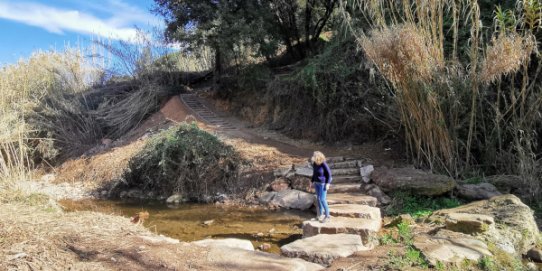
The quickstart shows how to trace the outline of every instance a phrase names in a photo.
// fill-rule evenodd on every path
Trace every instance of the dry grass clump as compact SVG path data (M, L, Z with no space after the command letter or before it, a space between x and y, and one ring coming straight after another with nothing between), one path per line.
M416 80L426 82L433 80L435 73L444 66L439 56L439 53L432 41L421 29L411 24L406 24L372 31L370 35L371 39L364 39L360 44L367 55L378 67L381 73L395 85L400 85L409 80Z
M480 71L480 80L484 83L488 84L497 81L502 76L516 73L524 64L529 62L529 59L535 47L534 42L531 38L528 38L515 34L509 35L500 35L491 39L491 44L487 46L485 58L482 60Z

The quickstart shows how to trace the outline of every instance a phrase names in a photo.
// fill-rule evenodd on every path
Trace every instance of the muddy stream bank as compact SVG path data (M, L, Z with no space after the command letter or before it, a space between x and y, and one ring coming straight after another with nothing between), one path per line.
M66 211L94 211L103 213L120 215L128 218L142 211L147 211L151 215L142 225L154 232L186 242L194 241L209 238L237 238L250 240L256 249L264 243L270 244L271 248L267 252L280 254L280 247L302 237L301 222L315 216L311 213L292 210L270 210L258 207L245 207L208 204L185 204L173 207L160 202L130 202L99 200L83 200L79 201L63 200L59 202Z

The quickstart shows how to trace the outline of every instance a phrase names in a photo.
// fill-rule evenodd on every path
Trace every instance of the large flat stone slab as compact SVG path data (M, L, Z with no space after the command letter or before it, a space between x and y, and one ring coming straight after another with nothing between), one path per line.
M360 163L356 160L349 160L351 161L336 162L328 163L330 169L349 168L357 168L359 164Z
M360 235L361 238L364 245L371 248L378 244L377 234L381 228L381 221L379 220L357 218L339 217L332 217L330 222L322 223L318 221L303 221L303 238L314 236L320 234L339 234L343 233Z
M464 234L441 229L435 236L423 235L415 236L413 245L422 252L425 257L431 264L435 265L439 262L446 263L460 263L467 259L473 261L477 261L485 256L492 256L488 249L487 245L483 242L471 236Z
M204 247L216 247L216 246L220 247L235 248L247 250L251 251L255 251L252 243L248 240L233 238L227 238L225 239L207 239L191 242L191 244L193 244Z
M251 251L235 248L212 247L207 255L207 259L213 270L255 270L278 271L315 271L324 269L323 266L300 259L296 258L290 258L264 252L256 251Z
M339 193L356 192L360 192L361 190L361 184L359 183L342 183L334 184L332 183L329 188L328 193Z
M384 192L397 191L406 191L418 195L435 196L444 194L454 189L456 182L450 177L442 175L432 174L421 170L410 168L392 168L390 169L383 167L374 170L371 175L373 182L379 186Z
M374 197L355 192L353 193L331 193L327 195L327 200L329 205L340 204L361 204L370 206L374 207L377 206L378 200Z
M329 206L330 214L335 217L342 217L361 218L368 219L381 220L381 212L379 208L373 207L367 205L355 204L337 204Z
M318 235L297 240L294 242L281 247L281 253L285 256L295 258L301 258L308 261L320 264L329 265L336 259L342 257L347 257L358 251L367 250L369 249L363 245L360 235L348 234L320 234Z
M332 176L349 175L359 175L360 173L359 168L355 167L356 168L345 168L335 169L331 170Z
M346 183L360 183L361 185L362 177L363 176L357 175L344 175L342 176L333 176L333 180L332 182L333 184Z
M293 189L288 189L278 192L269 192L262 194L258 200L262 204L269 204L269 205L292 209L306 210L312 207L314 203L316 198L314 194L309 193Z

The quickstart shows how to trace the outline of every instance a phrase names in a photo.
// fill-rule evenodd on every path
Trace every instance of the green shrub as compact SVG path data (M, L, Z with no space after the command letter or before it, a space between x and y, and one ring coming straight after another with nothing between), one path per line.
M221 193L234 193L239 190L238 186L239 174L243 161L237 152L230 146L224 144L216 137L198 128L194 125L182 124L170 128L162 132L150 140L147 144L129 163L129 171L123 176L129 187L135 187L145 191L153 191L159 195L168 196L174 193L178 193L194 201L207 201Z
M433 211L441 209L453 208L462 204L458 199L454 198L444 197L435 197L417 196L404 192L394 192L391 197L395 199L394 203L387 207L386 212L388 215L409 214L414 218L429 216Z

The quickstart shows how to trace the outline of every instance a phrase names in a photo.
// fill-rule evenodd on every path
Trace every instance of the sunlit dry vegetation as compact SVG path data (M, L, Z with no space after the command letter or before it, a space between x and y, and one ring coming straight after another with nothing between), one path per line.
M518 1L516 6L506 9L495 5L493 21L490 25L485 25L478 0L461 1L438 0L434 1L354 1L344 1L342 6L347 26L355 35L360 46L382 75L393 85L395 100L399 109L409 155L418 166L425 166L437 171L443 171L453 176L462 177L472 174L519 174L533 197L541 193L539 145L537 141L541 118L540 114L542 89L538 75L541 65L539 53L541 7L539 1Z

